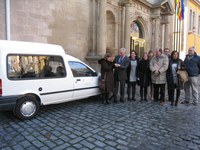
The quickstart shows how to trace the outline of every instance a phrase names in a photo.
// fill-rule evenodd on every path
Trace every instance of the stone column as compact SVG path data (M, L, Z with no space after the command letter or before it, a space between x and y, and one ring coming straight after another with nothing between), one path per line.
M130 4L126 4L125 7L125 33L124 37L125 37L124 43L125 45L124 46L127 50L127 54L131 53L130 52L130 7L131 5Z
M97 42L97 55L103 56L106 52L106 4L107 0L100 0L99 15L98 27Z
M155 20L155 33L154 31L155 36L154 47L156 48L160 48L161 46L161 42L160 39L161 41L160 32L161 29L160 26L161 28L160 23L160 19L158 16Z
M169 25L168 21L165 25L165 33L164 31L165 34L164 39L165 37L164 42L164 48L169 48L169 37L170 39L169 34Z
M122 5L121 14L121 39L120 37L121 43L119 44L121 44L119 48L124 47L125 47L124 41L126 40L124 39L125 33L125 10L123 6Z
M92 26L93 24L92 35L93 40L92 47L92 55L95 55L96 45L96 0L93 0L93 13L92 18L93 22Z
M91 27L91 33L90 37L91 39L89 45L91 45L91 47L89 49L87 56L90 57L95 56L96 52L96 0L91 0L92 4L92 12L90 16L91 18L91 24L90 29Z
M119 37L118 33L119 27L118 29L119 23L117 22L115 22L115 48L118 48L118 37Z

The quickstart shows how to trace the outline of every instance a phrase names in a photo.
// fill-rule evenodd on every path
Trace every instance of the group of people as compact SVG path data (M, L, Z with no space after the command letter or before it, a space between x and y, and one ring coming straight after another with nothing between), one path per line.
M198 91L197 87L198 77L200 73L200 57L196 54L194 46L188 49L188 53L183 62L179 57L179 53L176 51L169 52L171 51L166 47L163 52L162 49L157 49L154 51L145 52L140 60L136 52L132 50L129 57L126 56L126 48L121 48L118 55L114 57L111 53L105 53L105 57L98 61L101 66L101 78L105 80L105 90L102 98L104 103L110 103L110 101L113 97L114 102L125 102L125 88L127 83L127 99L135 101L136 89L137 84L140 88L140 101L148 101L147 94L150 86L150 94L152 100L160 102L161 106L165 101L165 88L167 84L168 96L169 100L171 104L177 106L181 92L181 88L185 90L185 100L181 103L190 103L190 99L192 101L193 105L197 105L198 101ZM179 75L179 70L182 70L188 73L187 81L182 81L180 73ZM118 100L118 95L121 97ZM119 95L118 93L119 89L120 91ZM192 95L192 97L189 96Z

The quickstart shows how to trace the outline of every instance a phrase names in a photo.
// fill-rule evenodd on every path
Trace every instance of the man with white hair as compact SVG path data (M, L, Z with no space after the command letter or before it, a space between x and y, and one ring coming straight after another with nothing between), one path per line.
M154 101L160 101L160 103L162 106L165 100L165 92L166 76L166 72L168 68L169 62L168 57L167 57L163 54L162 53L162 49L156 49L155 53L155 57L152 58L150 62L150 69L152 73L151 72L151 77L153 85L154 91Z
M114 79L114 83L115 87L114 92L114 102L117 102L117 97L119 85L120 83L120 101L123 102L124 102L125 86L125 85L127 78L127 69L129 65L129 59L126 55L126 50L125 48L121 48L119 51L119 56L118 54L115 58L115 64Z
M184 63L186 70L188 74L188 80L185 84L184 88L185 92L185 99L184 103L189 103L190 99L190 89L192 89L192 95L193 105L195 105L196 106L198 102L198 90L197 86L198 78L200 71L200 57L198 56L197 55L195 51L195 47L191 47L188 49L188 53L185 58Z

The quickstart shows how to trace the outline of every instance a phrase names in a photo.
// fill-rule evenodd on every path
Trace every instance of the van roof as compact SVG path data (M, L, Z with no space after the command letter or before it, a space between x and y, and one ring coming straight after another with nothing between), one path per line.
M34 54L32 53L41 54L65 54L65 52L63 48L61 46L52 44L37 43L33 42L16 41L0 40L0 51L1 53L3 49L5 49L7 53L19 53Z

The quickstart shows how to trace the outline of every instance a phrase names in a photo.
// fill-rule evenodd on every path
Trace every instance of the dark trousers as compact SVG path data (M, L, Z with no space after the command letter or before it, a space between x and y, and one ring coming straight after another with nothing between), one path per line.
M136 99L135 98L136 85L136 81L134 82L128 82L127 92L128 94L128 99L130 99L131 91L132 93L132 100ZM132 88L132 92L131 90Z
M169 81L167 81L167 85L168 97L168 101L171 101L170 96L170 90L171 90L169 85Z
M114 99L116 102L117 98L117 97L119 86L120 84L120 100L124 100L125 88L125 83L127 82L122 80L118 81L120 80L115 80L114 83L115 87L114 92Z
M144 100L147 100L147 87L140 86L140 96L142 101L143 99L144 97Z
M165 84L153 84L154 88L154 100L156 101L160 100L160 102L164 102L165 100Z
M103 104L108 103L109 103L110 99L109 101L109 92L105 92L104 94L103 92L102 99L102 103L105 103Z
M178 100L180 96L180 89L177 89L175 85L175 88L167 89L169 90L168 94L169 92L169 99L173 105L175 97L175 89L176 91L176 97L175 104L177 105L178 104Z

